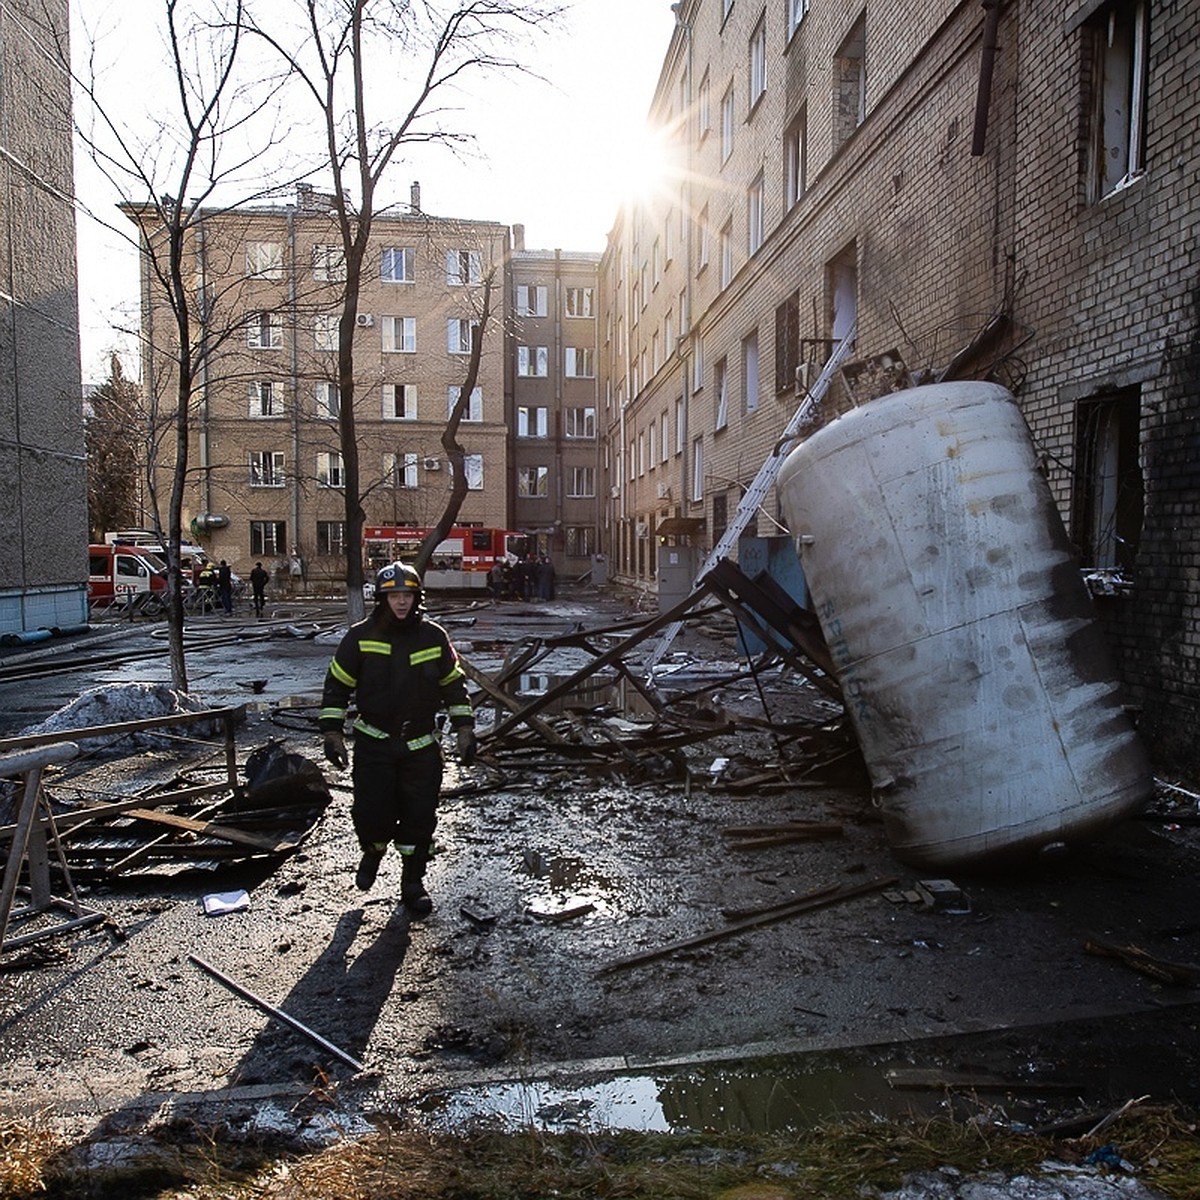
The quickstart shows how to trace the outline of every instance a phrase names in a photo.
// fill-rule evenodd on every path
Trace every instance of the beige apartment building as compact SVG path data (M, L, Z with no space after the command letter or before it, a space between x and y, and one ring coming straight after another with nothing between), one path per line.
M825 399L823 421L904 379L991 378L1018 396L1140 717L1140 729L1161 759L1195 765L1193 729L1200 712L1200 630L1197 626L1200 470L1195 451L1200 368L1196 248L1200 53L1196 6L1155 0L943 0L887 6L861 0L681 0L650 115L671 146L671 173L654 196L619 213L601 267L601 378L610 467L605 538L617 577L642 588L657 586L662 548L685 540L702 562L837 340L856 327L853 367ZM748 532L785 532L776 496L770 495Z
M211 343L193 404L184 520L209 553L243 574L259 559L283 581L313 585L345 578L344 466L338 442L337 327L345 270L329 197L301 185L295 204L202 214L188 248L203 312L197 332ZM408 211L375 217L359 303L355 344L355 408L362 501L368 526L432 524L443 510L452 475L440 436L463 383L489 277L491 313L485 327L478 379L458 433L466 454L467 494L458 523L502 527L507 520L508 444L505 402L505 277L509 228L495 222L441 218L423 212L416 184ZM173 324L143 266L144 379L154 403L171 410ZM165 428L158 458L168 470L173 457ZM160 483L162 517L168 492Z

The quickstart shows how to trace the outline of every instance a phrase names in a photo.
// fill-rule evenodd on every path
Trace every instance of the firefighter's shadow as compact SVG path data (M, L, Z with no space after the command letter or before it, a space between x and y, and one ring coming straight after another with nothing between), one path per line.
M322 1039L362 1063L372 1034L410 945L408 913L398 905L376 937L357 954L352 951L363 929L365 913L360 907L341 916L328 945L276 1007L317 1036L311 1039L277 1019L268 1021L230 1075L233 1085L291 1082L310 1084L322 1078L344 1078L354 1069L316 1041Z

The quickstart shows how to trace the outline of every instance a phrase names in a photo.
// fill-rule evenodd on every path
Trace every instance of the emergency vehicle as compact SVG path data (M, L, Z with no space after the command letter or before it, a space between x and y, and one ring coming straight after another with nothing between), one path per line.
M167 564L153 552L143 547L119 544L93 544L88 547L89 563L88 594L89 603L100 605L132 601L144 594L165 593L167 585Z
M149 551L165 562L166 558L165 548L161 539L153 531L141 529L132 529L106 533L104 539L107 544L135 548ZM208 554L196 543L181 540L179 551L180 568L188 579L210 560Z
M487 589L488 573L496 561L514 563L527 554L528 537L515 531L473 526L452 526L446 537L435 549L424 574L424 586L433 589ZM393 561L412 561L429 531L429 527L388 525L364 527L364 560L371 576L382 567Z

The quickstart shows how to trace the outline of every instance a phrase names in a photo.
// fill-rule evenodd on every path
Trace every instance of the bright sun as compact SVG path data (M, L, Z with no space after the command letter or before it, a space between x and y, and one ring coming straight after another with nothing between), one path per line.
M668 191L671 168L669 141L660 130L644 126L632 132L614 154L611 166L620 183L620 197L626 203L645 204Z

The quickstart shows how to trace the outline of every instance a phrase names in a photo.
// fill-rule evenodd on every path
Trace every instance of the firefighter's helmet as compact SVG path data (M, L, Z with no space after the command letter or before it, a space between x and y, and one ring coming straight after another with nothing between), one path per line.
M375 586L376 597L381 599L389 592L402 590L412 592L419 601L422 594L422 583L419 575L415 569L407 564L398 561L389 564L381 569L376 575Z

